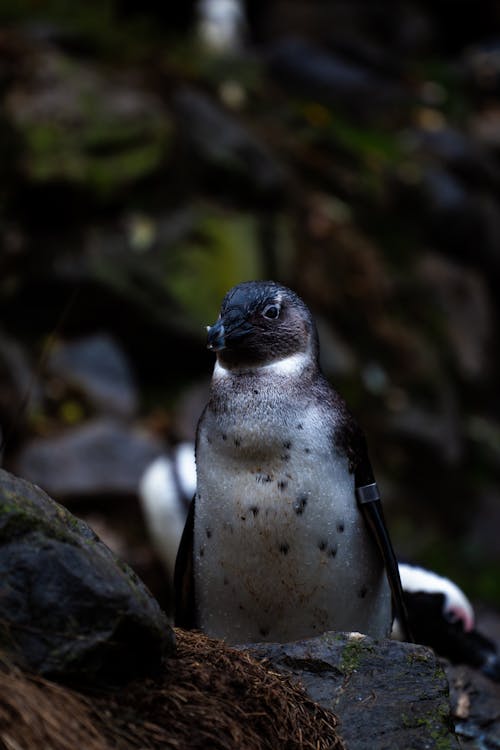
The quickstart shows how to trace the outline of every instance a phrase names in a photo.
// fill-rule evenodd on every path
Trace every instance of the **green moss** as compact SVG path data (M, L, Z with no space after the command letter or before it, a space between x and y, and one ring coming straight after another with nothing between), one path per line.
M25 164L29 175L34 181L65 180L86 186L104 197L120 186L150 174L166 156L169 127L165 121L151 124L149 129L141 130L137 124L126 125L117 122L83 123L81 128L68 128L59 123L35 122L23 126L26 145Z
M59 29L70 34L76 34L79 40L84 39L89 47L102 56L117 59L136 60L150 55L152 46L160 43L162 30L146 12L142 15L137 13L128 18L126 14L120 12L116 0L86 0L86 2L73 2L69 0L45 0L41 2L30 0L2 0L1 16L4 23L53 23Z
M342 659L340 663L340 670L346 673L350 673L359 668L364 656L368 652L374 652L374 647L365 643L364 639L359 640L349 640L344 647L342 651Z
M428 663L429 659L425 652L415 651L411 651L407 656L407 660L410 664L421 663Z
M42 509L30 498L3 487L0 496L0 538L9 541L28 534L37 536L38 534L70 544L77 544L77 537L72 535L72 531L79 532L82 523L64 508L48 498L49 507L47 511Z
M450 730L448 726L450 714L448 704L443 702L437 709L433 708L432 712L423 716L417 717L406 714L402 714L402 725L408 729L421 728L426 731L426 736L432 741L432 745L428 745L434 750L449 750L456 745Z
M193 322L200 326L212 323L216 318L221 301L227 290L240 281L261 278L261 269L255 219L247 214L233 214L217 213L205 211L201 215L195 238L174 249L167 260L165 282L169 293L185 313Z
M43 80L39 81L37 93L13 109L13 118L24 140L23 166L28 177L37 182L60 180L86 187L99 196L107 196L115 190L150 174L161 165L168 153L172 128L170 119L157 100L125 80L112 81L106 71L96 67L88 67L58 53L53 53L46 63L51 72L51 92Z

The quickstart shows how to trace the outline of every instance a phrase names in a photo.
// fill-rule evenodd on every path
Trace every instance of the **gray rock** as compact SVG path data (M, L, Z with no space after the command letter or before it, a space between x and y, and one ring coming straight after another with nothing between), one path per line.
M41 390L40 385L31 365L27 354L23 347L16 341L5 334L0 329L0 464L1 462L4 448L8 451L12 442L16 440L26 427L26 423L30 416L41 407Z
M53 350L48 361L48 367L51 373L79 391L100 413L116 415L125 418L132 418L138 411L138 395L129 365L123 353L110 336L103 334L91 336L75 341L62 344Z
M445 669L450 683L450 693L452 708L456 726L456 731L462 747L471 749L494 750L500 748L500 685L488 679L477 671L467 667L446 665Z
M101 419L88 422L54 437L34 439L23 448L16 462L16 472L41 487L55 497L68 499L77 496L93 496L105 494L136 494L139 481L145 469L164 449L162 443L146 432L109 419Z
M459 130L449 127L433 130L420 129L414 133L416 145L424 154L429 154L441 163L467 179L472 184L484 183L498 190L500 175L500 171L488 152L478 140Z
M58 679L80 681L94 680L116 681L155 672L160 668L162 657L173 651L174 637L163 612L136 574L104 545L89 527L51 499L37 487L0 469L0 615L1 619L0 646L14 656L22 667Z
M459 746L453 733L447 679L432 651L422 646L385 640L376 641L358 634L328 633L320 637L290 644L260 644L249 649L253 655L269 660L272 667L298 677L312 699L335 713L340 719L340 731L348 750L429 750L433 748L453 750Z
M446 340L462 377L469 379L482 378L491 370L491 359L490 344L492 337L494 315L486 281L482 275L451 260L435 253L424 253L417 266L417 272L425 286L427 301L427 305L434 307L442 325L446 330Z
M369 68L322 49L299 37L288 37L280 40L272 46L267 57L270 73L287 88L327 105L336 106L340 104L359 115L372 115L402 100L402 92L394 82L378 76Z
M220 175L236 181L243 188L249 188L259 194L267 195L280 193L284 185L284 172L269 149L237 119L203 94L192 89L185 88L177 92L174 99L174 104L180 123L179 131L188 149L190 161L194 164L198 159L203 166L215 171Z
M448 252L455 258L471 263L489 276L495 282L500 276L500 264L497 251L500 235L499 203L494 194L474 187L472 181L459 178L452 171L438 165L425 168L419 190L420 194L412 198L417 202L413 209L420 218L420 224L432 239L433 244Z

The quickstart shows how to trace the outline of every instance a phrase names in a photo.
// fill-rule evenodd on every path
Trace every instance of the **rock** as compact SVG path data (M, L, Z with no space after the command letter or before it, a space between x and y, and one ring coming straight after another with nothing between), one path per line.
M432 156L445 166L450 168L473 184L487 184L497 191L500 180L500 172L488 151L477 139L452 127L443 127L432 130L423 129L416 131L414 135L416 147L425 154Z
M432 651L422 646L385 640L378 642L359 634L328 633L320 637L290 644L260 644L249 649L252 655L267 659L274 669L297 676L312 699L335 713L340 718L340 732L349 750L387 750L445 748L452 750L459 747L453 734L447 682L445 675Z
M469 84L478 98L488 99L490 97L497 97L500 91L500 44L497 38L489 42L485 42L468 48L465 53L463 62L465 75Z
M152 750L207 750L346 750L338 733L336 717L313 702L297 684L220 641L209 639L200 634L177 631L177 648L175 656L166 660L163 670L155 679L138 680L117 690L77 692L39 677L34 679L2 662L0 672L0 746L6 750L38 750L43 747L52 750L112 750L137 750L141 748Z
M101 413L127 418L135 417L138 407L138 395L129 365L122 351L109 335L97 334L86 338L62 344L52 351L47 364L51 373L81 393L93 407Z
M493 323L494 317L486 282L481 275L437 254L426 253L417 264L417 273L424 285L427 303L435 308L438 318L445 329L447 342L462 377L470 380L479 379L491 370L491 355L489 351L489 345L492 339Z
M478 748L491 749L500 748L500 715L498 709L500 702L500 685L491 681L480 673L468 667L446 665L445 669L450 683L450 696L457 734L461 747L474 749Z
M185 88L175 93L174 104L179 121L179 131L185 143L191 164L195 165L197 161L203 166L219 176L237 184L240 190L250 190L260 196L278 196L284 188L284 172L269 149L238 120L219 106L205 95L191 88ZM214 188L213 178L210 189Z
M470 129L473 134L484 147L497 152L500 147L500 109L495 98L491 103L486 105L478 112L470 117Z
M495 531L499 528L500 520L500 493L497 483L483 486L478 490L474 505L474 513L466 527L468 549L473 550L480 550L481 558L492 570L492 575L496 576L499 556L498 551L498 535ZM498 453L496 458L498 462Z
M6 109L10 120L24 138L23 170L28 179L42 183L62 181L73 186L83 186L104 197L157 171L169 151L171 128L169 117L159 97L144 90L134 73L108 74L88 61L82 62L40 41L32 47L24 77L11 87L7 95Z
M468 194L467 188L450 172L439 166L435 166L426 170L424 174L424 184L425 197L427 198L429 210L434 212L440 219L449 214L450 218L453 217L459 218L467 206Z
M80 681L96 680L117 681L158 671L163 657L174 650L174 636L159 606L134 572L105 546L88 526L52 500L39 488L0 469L0 605L2 628L0 635L1 647L16 658L23 667L43 675L65 680Z
M0 426L3 431L3 439L0 435L0 444L4 439L7 444L12 436L24 429L26 418L41 405L41 392L39 384L34 374L26 353L23 348L18 342L1 332L0 333Z
M464 454L464 443L460 420L460 414L454 393L451 389L442 388L436 394L435 401L432 408L427 408L418 404L409 404L398 410L388 417L387 424L397 440L402 440L414 446L420 446L434 456L434 462L440 460L444 465L457 467Z
M419 188L412 198L414 214L419 215L419 222L425 233L436 244L456 258L478 267L496 282L500 275L500 264L497 251L500 235L499 204L493 194L475 188L471 182L459 178L446 168L435 164L425 169Z
M16 472L41 487L52 495L67 499L80 496L135 494L142 474L151 461L163 452L163 443L145 432L110 419L96 419L52 437L34 439L23 448L16 462Z
M268 56L270 74L288 89L292 89L308 99L312 99L328 106L342 105L357 115L366 114L373 118L374 113L394 104L401 99L401 94L395 84L376 75L369 68L349 61L338 55L326 51L299 37L279 40L270 50Z

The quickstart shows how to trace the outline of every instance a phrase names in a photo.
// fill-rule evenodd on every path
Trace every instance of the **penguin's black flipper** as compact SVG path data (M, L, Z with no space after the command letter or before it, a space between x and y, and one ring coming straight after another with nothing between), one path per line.
M356 488L356 495L365 520L373 534L383 559L389 584L391 589L394 613L400 625L404 640L408 642L414 642L410 627L396 558L388 532L383 513L382 505L379 497L372 496L379 491L375 483Z
M195 606L194 585L193 556L194 530L195 498L193 496L177 553L174 572L174 587L175 625L185 629L193 629L197 627Z
M404 639L408 642L414 642L407 613L397 560L386 524L379 492L368 455L365 437L358 427L353 436L353 441L351 446L355 477L355 488L357 501L364 518L374 537L380 552L385 568L392 595L394 615L398 619Z

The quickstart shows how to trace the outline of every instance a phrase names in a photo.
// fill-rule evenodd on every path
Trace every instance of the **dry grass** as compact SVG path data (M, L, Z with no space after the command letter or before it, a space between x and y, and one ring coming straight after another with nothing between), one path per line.
M74 750L81 747L87 750L168 750L172 749L257 750L342 750L343 745L338 736L335 717L312 702L297 685L241 652L199 634L177 631L178 648L176 657L168 659L160 679L137 682L117 691L89 695L80 693L37 677L29 676L6 664L0 672L0 750Z

